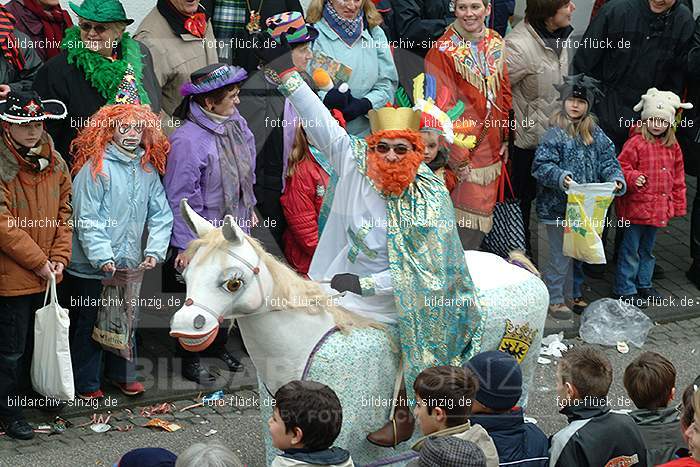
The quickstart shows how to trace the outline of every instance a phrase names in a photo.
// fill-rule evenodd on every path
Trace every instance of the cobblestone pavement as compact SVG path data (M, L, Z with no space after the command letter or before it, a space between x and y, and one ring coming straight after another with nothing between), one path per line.
M39 434L32 441L16 441L0 435L0 467L39 466L80 466L113 465L123 453L138 447L163 447L179 453L192 443L217 439L234 449L249 467L264 467L264 456L262 438L263 425L256 407L257 393L251 390L232 391L224 398L225 406L199 407L181 411L185 407L194 404L194 400L174 400L172 412L166 415L140 416L139 407L128 411L117 409L112 411L110 423L113 427L122 427L128 424L135 425L131 431L123 432L112 430L102 434L93 432L88 426L76 427L90 422L91 417L83 416L69 419L73 426L60 435ZM622 384L622 375L627 364L644 351L657 351L670 359L677 368L677 394L681 394L686 385L700 374L700 317L695 319L654 326L642 350L631 347L629 354L621 354L611 347L605 350L613 365L614 379L609 396L613 406L618 409L633 409L632 403L626 396ZM565 425L565 418L557 412L555 384L556 358L550 364L537 366L527 412L547 434L552 434ZM143 427L150 418L158 418L181 425L181 429L171 433ZM581 339L566 339L568 345L582 345ZM101 415L108 415L104 409Z

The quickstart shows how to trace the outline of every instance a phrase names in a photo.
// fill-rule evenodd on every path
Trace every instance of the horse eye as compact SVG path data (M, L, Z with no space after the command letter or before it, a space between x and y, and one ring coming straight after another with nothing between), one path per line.
M230 279L226 281L225 285L226 289L230 292L237 292L240 288L244 282L240 279L236 278L234 279Z

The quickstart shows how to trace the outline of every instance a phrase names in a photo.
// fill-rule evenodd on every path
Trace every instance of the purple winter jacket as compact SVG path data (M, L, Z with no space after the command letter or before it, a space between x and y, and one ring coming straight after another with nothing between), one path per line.
M165 191L174 216L174 221L170 245L181 250L186 249L189 243L196 238L187 226L180 213L179 203L182 198L187 198L190 206L193 210L217 227L222 225L224 209L224 193L215 133L223 133L223 125L215 122L206 116L199 105L192 101L187 120L170 135L171 150L168 157L164 181ZM247 146L251 147L252 160L250 161L254 185L255 181L255 141L246 121L236 109L230 120L237 120L243 130ZM234 215L239 221L239 225L246 233L250 233L250 220L254 209L238 206Z

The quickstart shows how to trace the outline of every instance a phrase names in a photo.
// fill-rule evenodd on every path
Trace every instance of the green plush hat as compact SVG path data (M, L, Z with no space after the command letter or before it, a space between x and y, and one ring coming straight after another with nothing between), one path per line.
M79 6L73 2L69 2L69 7L80 17L92 21L100 23L123 22L130 25L135 20L127 18L124 8L119 0L86 0Z

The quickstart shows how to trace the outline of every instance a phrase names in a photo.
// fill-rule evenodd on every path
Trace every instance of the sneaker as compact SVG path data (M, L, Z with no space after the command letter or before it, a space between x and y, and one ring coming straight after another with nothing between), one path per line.
M577 297L573 299L573 305L575 305L571 307L572 311L578 315L580 315L585 310L588 305L588 302L582 297Z
M646 299L642 298L636 294L632 294L628 295L619 295L614 298L624 303L643 309L647 308L648 304Z
M82 399L88 400L93 399L99 399L104 398L105 395L101 389L97 389L97 390L85 393L78 393L77 396Z
M562 320L568 320L573 317L571 309L563 303L559 304L550 304L548 310L550 316L555 319Z
M665 297L659 293L653 286L649 288L638 288L637 294L639 298L644 300L652 304L656 302L661 302Z
M145 388L144 388L143 384L137 381L124 383L114 382L111 383L118 388L122 393L128 396L134 396L139 395L145 392Z

